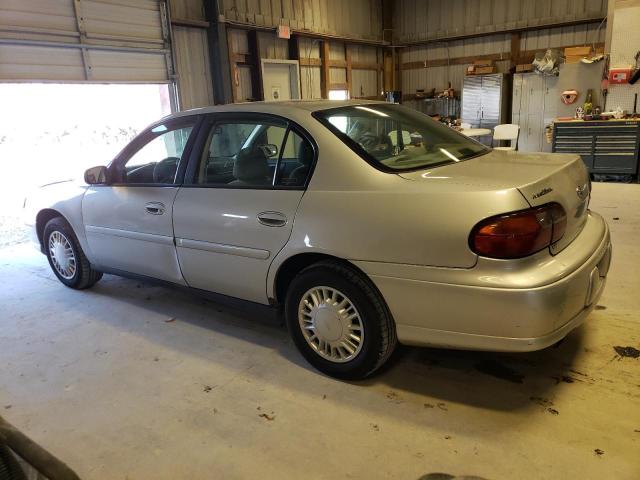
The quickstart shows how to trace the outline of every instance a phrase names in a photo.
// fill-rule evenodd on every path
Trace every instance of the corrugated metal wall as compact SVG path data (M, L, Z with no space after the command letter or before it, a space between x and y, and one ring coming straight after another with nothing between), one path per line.
M481 59L483 55L494 54L503 54L505 60L496 62L499 72L507 72L509 68L510 46L510 34L496 34L487 36L438 43L402 49L401 63L430 60L476 56ZM597 24L582 25L552 28L533 31L523 32L521 37L520 51L538 50L543 51L549 48L604 42L605 28L597 29ZM450 65L418 69L402 70L402 93L409 94L415 93L416 89L428 89L444 90L450 81L453 88L459 91L462 85L462 80L465 74L466 65Z
M229 21L261 26L274 27L280 24L289 25L294 30L340 36L357 39L374 40L382 40L382 15L381 0L221 0L221 8L225 17Z
M349 45L346 46L351 55L351 61L357 66L366 64L368 68L352 68L351 97L358 97L365 96L369 97L378 95L381 87L381 71L370 68L381 61L381 54L378 47L365 45ZM303 99L322 99L321 84L321 67L316 65L310 66L304 65L305 61L320 59L320 47L323 40L304 37L299 37L299 53L302 64L300 68L301 94ZM288 59L288 44L286 40L277 38L275 32L258 32L258 47L261 58L274 59ZM232 86L235 90L235 94L238 101L246 101L252 97L252 79L250 73L250 67L238 65L238 73L232 81ZM248 30L229 28L228 33L229 48L231 52L245 55L249 54ZM329 82L336 88L345 89L347 82L347 69L343 66L329 68ZM346 62L345 42L337 41L329 41L329 57L330 61Z
M607 10L607 0L453 0L445 1L437 0L396 0L394 16L394 41L401 43L450 37L497 33L504 30L540 26L563 22L570 22L605 17Z
M319 99L322 97L321 90L321 68L314 66L301 66L301 91L303 99ZM320 59L320 41L316 39L304 38L300 38L299 42L300 58L311 59Z
M175 76L178 89L179 106L181 110L205 106L213 104L213 86L211 73L206 29L188 26L174 26L172 27L173 39L173 47L175 59ZM202 0L171 0L169 4L172 20L205 21Z
M3 0L0 4L0 81L62 81L85 82L166 82L171 78L171 58L167 43L168 33L163 15L166 3L155 0L139 0L135 2L124 2L120 0Z

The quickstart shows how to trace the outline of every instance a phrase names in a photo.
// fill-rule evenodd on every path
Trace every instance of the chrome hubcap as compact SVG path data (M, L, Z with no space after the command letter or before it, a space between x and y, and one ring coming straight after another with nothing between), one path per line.
M327 360L337 363L347 362L356 357L362 348L364 337L364 328L358 311L348 297L341 292L333 288L325 286L312 287L303 295L299 305L298 315L300 328L307 343L316 353Z
M49 238L49 253L55 270L65 279L70 280L75 275L76 269L76 259L73 250L69 241L60 231L54 231Z

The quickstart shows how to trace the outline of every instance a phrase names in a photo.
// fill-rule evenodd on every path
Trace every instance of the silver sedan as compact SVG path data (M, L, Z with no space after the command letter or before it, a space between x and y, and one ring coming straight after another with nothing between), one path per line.
M34 239L62 283L77 290L93 286L104 272L163 281L223 300L233 300L282 311L295 344L309 362L324 373L341 378L364 378L386 362L397 343L498 351L531 351L554 344L583 322L602 294L612 254L608 227L601 217L588 209L591 181L579 155L531 154L492 150L406 107L377 102L300 102L230 104L169 115L146 129L106 166L90 168L85 174L85 184L61 183L42 188L27 204Z

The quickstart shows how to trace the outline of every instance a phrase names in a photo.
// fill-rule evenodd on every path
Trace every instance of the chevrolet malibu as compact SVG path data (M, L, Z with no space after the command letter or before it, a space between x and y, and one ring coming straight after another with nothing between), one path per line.
M397 344L514 352L538 350L558 342L584 321L603 291L611 257L610 231L601 216L589 210L590 184L588 173L579 155L494 151L419 113L401 106L378 102L315 102L303 101L219 106L182 112L166 117L144 130L110 164L85 171L85 185L64 182L41 188L26 204L35 242L47 257L54 274L69 288L84 289L93 286L104 273L150 279L187 288L225 300L237 299L282 311L295 346L314 367L333 377L353 379L367 377L386 362Z

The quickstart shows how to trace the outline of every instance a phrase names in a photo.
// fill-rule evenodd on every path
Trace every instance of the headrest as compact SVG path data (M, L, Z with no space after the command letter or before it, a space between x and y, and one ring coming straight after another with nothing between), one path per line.
M258 148L254 149L249 148L245 148L238 153L234 164L233 173L237 180L248 182L253 182L257 181L262 182L269 177L270 172L266 156L262 150Z
M306 141L302 141L298 148L297 154L297 158L299 162L303 165L308 167L312 164L314 156L313 148L310 143Z

